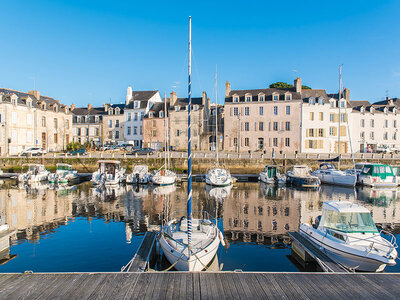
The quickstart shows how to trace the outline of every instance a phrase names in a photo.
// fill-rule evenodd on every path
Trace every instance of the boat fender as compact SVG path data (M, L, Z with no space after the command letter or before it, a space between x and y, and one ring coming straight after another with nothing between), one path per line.
M218 234L221 244L221 245L225 247L226 244L224 240L223 235L221 231L220 230Z

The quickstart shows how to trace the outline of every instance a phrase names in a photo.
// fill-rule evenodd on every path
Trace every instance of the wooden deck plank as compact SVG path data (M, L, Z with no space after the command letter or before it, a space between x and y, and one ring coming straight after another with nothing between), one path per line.
M169 286L172 287L168 289L167 294L167 299L179 299L176 297L179 297L179 291L176 289L180 288L178 286L178 274L175 272L171 272L167 274L171 274L169 280Z
M329 290L332 296L336 299L345 299L349 298L343 295L347 293L347 291L341 286L339 286L330 280L329 281L329 276L333 275L331 274L333 273L328 274L320 273L314 273L319 275L315 276L312 273L311 275L313 276L309 276L310 274L304 274L305 281L310 283L312 285L318 290L324 293L324 291Z
M127 293L131 290L131 287L133 289L136 284L139 275L140 274L131 272L129 273L125 273L117 274L116 279L119 280L119 284L116 287L113 292L113 297L116 299L123 299Z
M248 288L247 284L243 284L240 275L244 274L242 273L231 273L232 275L233 282L236 287L239 294L240 299L251 299L251 293L248 289Z
M309 298L314 299L324 299L325 295L325 293L309 280L302 274L299 274L296 278L296 280L307 295Z
M98 299L104 295L109 285L109 284L112 280L113 276L112 275L114 274L101 274L101 280L98 285L98 286L88 297L88 299Z
M42 298L42 294L45 292L48 293L55 287L57 282L59 281L58 277L53 275L54 274L43 274L43 276L37 278L41 278L40 279L34 286L34 288L30 288L24 285L24 289L26 289L26 293L27 294L23 295L23 299L38 299ZM13 298L12 296L9 298Z
M148 261L151 250L156 240L157 235L156 232L146 232L146 233L133 259L133 261L131 265L128 269L127 271L130 272L145 271L146 266Z
M379 277L374 274L363 274L364 279L365 278L370 282L374 284L379 287L380 290L383 290L391 296L387 297L394 298L400 298L400 276L396 274L379 274Z
M264 292L254 274L250 273L246 277L246 282L249 287L249 288L253 295L252 297L255 299L265 299Z
M199 273L199 277L201 293L201 299L213 299L211 288L209 285L208 280L208 278L205 278L206 273Z
M186 281L186 299L193 300L194 297L193 292L193 273L190 273L189 276L185 276L184 280Z
M272 286L273 285L275 292L276 290L276 296L275 294L274 298L287 299L289 299L285 293L276 281L272 274L263 274L267 281L271 282Z
M200 284L200 276L198 272L192 274L193 286L193 298L194 300L198 300L202 298Z
M17 290L22 293L23 291L20 290L20 287L22 287L28 284L29 280L31 280L31 274L19 274L19 275L13 278L11 279L13 280L8 280L2 284L0 292L0 298L3 299L7 299L8 295L16 290Z
M234 284L232 276L230 274L232 273L222 273L221 275L224 279L224 283L225 281L226 285L224 285L226 291L227 288L230 292L232 296L232 299L238 299L240 298L236 285Z
M284 284L286 288L285 289L286 291L290 289L293 290L293 294L294 294L296 299L310 299L300 286L296 283L296 280L292 280L292 278L291 276L287 276L287 274L283 273L281 277L280 275L278 280L281 280L283 284Z

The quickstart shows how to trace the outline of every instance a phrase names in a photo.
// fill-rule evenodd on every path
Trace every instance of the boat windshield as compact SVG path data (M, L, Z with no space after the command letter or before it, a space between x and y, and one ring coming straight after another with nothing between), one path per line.
M324 222L323 227L329 228L340 231L350 233L358 232L362 232L377 233L378 231L371 215L367 212L339 212L330 210L326 210L324 216Z
M69 165L59 165L57 169L60 170L64 170L68 171L72 169L71 168Z
M362 173L362 174L380 177L384 179L387 176L393 176L393 172L391 166L385 165L367 165L363 168Z

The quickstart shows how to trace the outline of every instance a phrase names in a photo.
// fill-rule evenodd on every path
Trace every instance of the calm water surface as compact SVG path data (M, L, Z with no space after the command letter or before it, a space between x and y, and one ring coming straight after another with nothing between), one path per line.
M154 229L177 211L185 212L186 208L186 185L167 187L140 187L124 186L104 191L92 188L90 182L57 190L47 185L40 185L29 188L16 185L15 181L6 181L0 190L0 223L6 223L16 230L10 251L14 258L0 265L0 272L22 272L26 270L37 272L61 272L118 271L133 257L145 233L149 228ZM287 231L298 230L300 223L312 221L320 214L323 200L348 200L357 202L365 206L372 212L375 222L394 233L399 240L400 218L400 190L375 190L363 188L352 189L328 186L323 186L318 190L301 190L290 188L275 188L259 183L239 183L231 188L218 188L210 189L203 183L193 183L193 211L207 211L212 218L218 217L218 226L224 233L229 245L227 249L220 246L218 253L218 261L224 270L241 269L245 271L298 271L303 269L291 259L290 240L287 235ZM400 272L400 265L385 268L387 272Z

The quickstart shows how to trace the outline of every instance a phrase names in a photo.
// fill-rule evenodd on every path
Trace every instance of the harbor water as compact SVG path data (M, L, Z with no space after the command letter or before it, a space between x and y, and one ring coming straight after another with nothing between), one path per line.
M45 184L30 186L22 186L11 180L3 182L0 191L0 217L1 224L7 223L15 232L12 236L9 258L0 260L0 272L22 272L26 271L41 272L117 272L133 257L141 242L146 231L157 230L161 224L175 215L180 217L186 211L187 184L162 187L142 186L120 186L113 188L101 189L93 188L91 183L87 182L72 186L56 187ZM305 271L291 256L291 246L287 231L298 231L300 223L312 222L321 213L322 203L329 200L346 200L356 202L368 208L378 226L393 233L399 241L400 223L400 189L347 188L330 186L323 186L315 190L304 190L292 188L270 186L260 183L238 183L231 187L221 188L210 188L203 183L193 183L193 211L207 211L212 219L217 219L219 227L224 234L227 244L225 248L220 246L217 254L219 266L224 270L291 272ZM400 272L400 264L392 267L387 267L385 272Z

